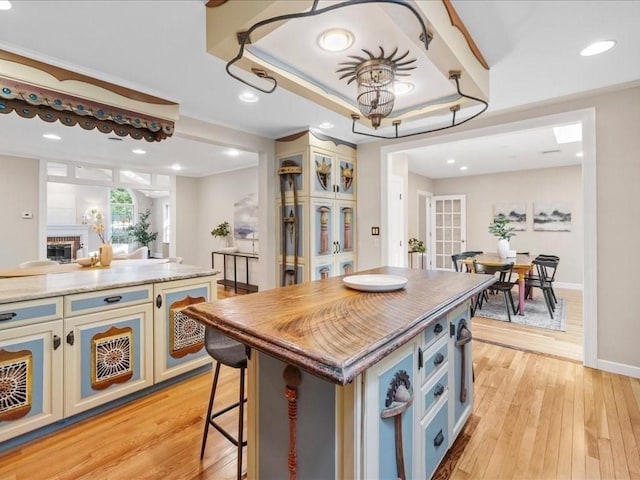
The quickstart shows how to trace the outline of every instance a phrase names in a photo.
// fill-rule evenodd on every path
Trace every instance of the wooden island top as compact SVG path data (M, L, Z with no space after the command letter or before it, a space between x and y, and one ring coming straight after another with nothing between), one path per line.
M417 270L394 267L383 267L357 273L359 274L391 274L408 278L405 288L391 292L361 292L345 287L341 276L190 306L184 313L251 347L340 385L346 385L362 372L414 337L434 320L494 282L494 277L432 270Z

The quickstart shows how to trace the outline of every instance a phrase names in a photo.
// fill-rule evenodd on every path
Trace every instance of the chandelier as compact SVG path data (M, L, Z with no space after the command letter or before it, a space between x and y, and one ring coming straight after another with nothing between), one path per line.
M336 73L342 73L341 79L348 79L347 86L355 81L357 85L357 93L356 100L359 112L371 122L372 127L376 130L382 125L382 121L393 113L395 101L394 84L397 78L408 76L410 70L415 69L416 59L406 59L410 50L396 57L399 48L394 49L390 55L386 56L383 47L379 46L380 54L376 56L366 49L362 49L366 56L348 56L353 60L340 63L343 67L338 69ZM237 55L226 64L226 71L231 77L252 88L267 94L272 93L278 85L277 79L264 68L251 68L251 72L260 79L260 83L254 83L241 77L232 71L231 67L243 59L246 46L252 43L251 36L254 31L272 24L285 21L316 16L345 7L367 4L391 4L408 9L419 24L419 41L427 51L433 36L428 32L422 17L415 7L404 0L346 0L318 9L318 0L314 0L311 8L307 11L280 15L258 21L245 30L236 34L239 47ZM450 103L451 123L444 126L410 133L400 134L398 128L401 123L401 119L393 119L391 123L395 131L390 135L385 135L356 131L356 122L360 120L360 115L352 113L352 133L367 136L386 139L401 138L443 130L463 124L482 114L488 107L488 103L482 99L463 93L460 88L461 71L449 71L449 79L455 83L457 97L446 102ZM456 118L462 99L473 100L482 108L472 115L462 120Z
M381 124L381 120L386 117L392 112L395 100L394 85L397 76L409 76L405 72L417 68L412 65L416 59L412 59L401 62L409 53L408 51L399 57L394 59L398 49L396 48L391 55L385 57L384 49L380 47L380 55L376 57L366 49L361 50L367 54L369 58L350 56L356 62L343 62L339 65L348 65L336 71L345 73L339 79L349 78L347 85L357 80L357 101L360 112L371 121L373 128L377 129Z

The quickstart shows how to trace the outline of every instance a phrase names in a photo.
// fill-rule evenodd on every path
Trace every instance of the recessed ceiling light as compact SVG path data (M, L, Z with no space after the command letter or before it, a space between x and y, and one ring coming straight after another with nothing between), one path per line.
M350 31L340 29L332 29L321 34L318 39L318 45L325 51L337 52L346 50L353 44L354 38Z
M557 144L561 144L568 143L577 142L582 140L582 126L580 122L576 124L564 125L563 126L553 127L554 135L555 135Z
M330 129L334 127L334 126L335 125L330 122L326 121L319 124L319 128L324 129Z
M583 56L591 56L600 54L609 50L616 45L616 41L612 40L608 40L604 41L601 41L593 43L582 50L580 53Z
M147 153L145 150L141 149L134 149L133 148L132 153L140 155L143 155Z
M448 159L447 162L447 164L451 164L455 163L455 159Z
M246 103L254 103L258 101L259 99L257 95L251 92L245 92L238 96L240 100Z
M576 152L576 157L582 158L584 156L583 152L578 152L577 154Z
M225 153L230 156L237 156L241 153L238 150L234 149L230 149L225 152Z
M410 82L395 82L393 86L393 90L396 95L400 95L405 94L413 90L414 88L414 84Z
M12 7L11 2L8 0L0 0L0 10L10 10Z
M182 170L182 168L179 164L175 164L170 167L173 170L178 171Z
M464 171L468 169L468 167L466 166L461 166L460 169L462 171Z
M51 140L61 140L61 137L55 134L49 133L41 135L45 138Z

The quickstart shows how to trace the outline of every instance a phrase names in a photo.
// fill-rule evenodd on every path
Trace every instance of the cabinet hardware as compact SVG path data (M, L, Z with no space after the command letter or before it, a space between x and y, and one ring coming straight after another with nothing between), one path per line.
M450 337L452 337L454 336L456 332L455 331L455 325L452 323L450 323Z
M60 347L61 343L61 339L58 335L54 335L53 338L53 346L54 350L56 350Z
M434 391L434 395L435 397L439 397L444 391L444 387L442 384L438 383Z
M424 365L423 351L419 346L418 351L418 369L420 370Z
M435 357L434 361L434 365L439 365L444 361L445 357L440 353L438 353Z
M341 251L341 246L339 241L336 241L336 243L337 249L335 253L340 253Z
M434 329L434 333L436 334L440 334L443 330L444 326L443 328L442 324L439 323L435 325Z
M73 331L72 331L67 335L66 340L69 345L73 346L74 344L75 339Z
M434 439L434 446L438 447L439 446L443 443L444 439L443 433L441 429Z
M105 297L104 300L104 302L109 303L116 303L120 301L123 297L121 295L117 295L115 296Z
M8 313L4 313L0 314L0 321L5 321L10 320L17 316L17 313L13 312L6 312Z
M161 294L158 294L156 298L156 299L155 303L157 308L161 308L162 306L162 298Z

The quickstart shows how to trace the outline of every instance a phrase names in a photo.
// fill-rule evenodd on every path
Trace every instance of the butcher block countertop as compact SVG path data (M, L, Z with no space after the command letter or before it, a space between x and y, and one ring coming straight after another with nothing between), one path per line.
M219 272L207 268L173 263L157 263L141 264L122 261L122 263L113 262L109 268L78 268L74 266L74 271L62 273L36 274L32 276L23 276L12 278L0 278L0 304L18 301L23 301L98 290L185 279L213 275Z
M345 385L362 372L413 338L436 319L495 281L493 276L429 270L419 270L391 267L383 267L358 273L401 275L409 280L402 290L381 293L361 292L344 287L342 277L336 277L190 306L184 313L255 349L293 365L298 366L316 375L339 385Z

